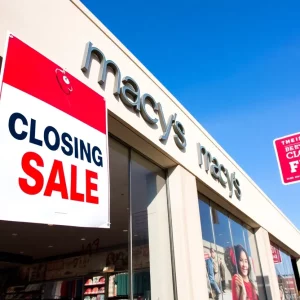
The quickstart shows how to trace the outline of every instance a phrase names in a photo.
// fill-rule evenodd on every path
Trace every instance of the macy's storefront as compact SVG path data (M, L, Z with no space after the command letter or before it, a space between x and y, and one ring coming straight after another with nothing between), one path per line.
M127 299L153 300L168 299L297 299L300 281L297 264L300 254L300 232L202 127L154 77L78 0L28 1L10 0L0 4L0 47L2 84L0 108L1 160L1 172L0 253L0 294L2 299L82 299L86 300ZM48 71L56 70L51 81Z

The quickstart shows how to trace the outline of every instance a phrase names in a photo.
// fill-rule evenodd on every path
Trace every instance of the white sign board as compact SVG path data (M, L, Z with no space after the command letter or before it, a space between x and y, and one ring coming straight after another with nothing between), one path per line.
M108 153L107 111L105 99L50 60L14 36L10 34L7 39L6 49L1 71L0 92L0 220L86 227L98 227L105 228L109 227L109 176Z

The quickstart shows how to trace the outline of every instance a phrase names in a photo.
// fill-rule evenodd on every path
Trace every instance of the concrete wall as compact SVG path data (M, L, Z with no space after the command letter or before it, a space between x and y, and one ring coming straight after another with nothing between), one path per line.
M177 299L208 299L208 293L206 275L206 268L205 264L202 237L202 233L200 223L199 208L197 198L197 190L195 177L180 166L172 168L168 170L168 187L170 200L170 207L172 218L173 245L176 273Z
M255 236L258 247L258 252L265 286L266 289L267 299L280 299L279 287L276 272L271 250L270 246L270 242L268 232L263 228L261 228L256 231Z

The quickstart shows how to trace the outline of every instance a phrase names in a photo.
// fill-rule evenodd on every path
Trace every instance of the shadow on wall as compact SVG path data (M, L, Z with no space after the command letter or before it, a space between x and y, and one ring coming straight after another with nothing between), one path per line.
M298 291L300 291L300 276L299 271L297 265L297 260L293 258L290 260L292 261L292 265L295 276L296 283Z
M2 61L3 59L1 55L0 57L0 72L1 74Z
M265 287L266 297L266 299L272 299L272 295L270 285L270 281L268 276L257 276L257 282L259 291L260 290L264 288L262 287Z

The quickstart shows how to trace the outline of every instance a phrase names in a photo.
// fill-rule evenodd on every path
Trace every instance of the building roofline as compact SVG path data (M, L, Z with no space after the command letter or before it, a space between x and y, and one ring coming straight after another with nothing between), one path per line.
M291 221L274 203L251 178L237 163L217 142L203 127L166 88L155 77L118 39L81 1L77 0L69 0L96 26L135 64L142 71L156 84L159 88L186 116L193 124L199 128L199 129L216 147L239 171L258 191L279 213L285 218L296 231L300 234L300 231Z

